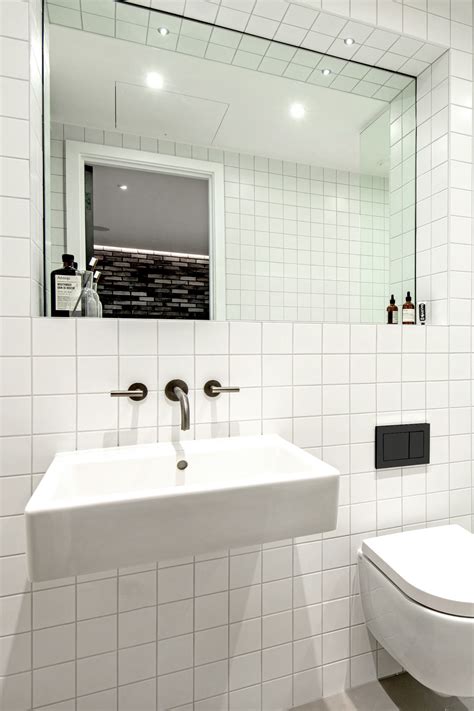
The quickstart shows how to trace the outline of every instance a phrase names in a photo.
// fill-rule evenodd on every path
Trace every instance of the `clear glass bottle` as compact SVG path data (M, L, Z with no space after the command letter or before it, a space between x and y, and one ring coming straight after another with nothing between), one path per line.
M92 287L96 298L98 311L98 317L102 319L103 313L103 307L98 292L98 283L100 276L101 273L97 270L94 274L94 280L93 285Z
M93 286L93 273L90 271L86 271L84 278L85 280L82 292L81 305L82 317L99 317L99 303L98 296L95 292Z

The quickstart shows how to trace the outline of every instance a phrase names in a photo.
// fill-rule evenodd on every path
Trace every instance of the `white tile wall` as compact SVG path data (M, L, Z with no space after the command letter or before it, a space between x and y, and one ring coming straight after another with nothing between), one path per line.
M384 322L389 284L388 190L386 178L364 175L202 147L95 129L53 123L51 133L51 241L47 246L48 270L61 265L61 254L65 251L66 237L65 228L64 141L68 139L133 148L223 163L225 168L226 280L227 317L232 319L305 321ZM408 255L411 240L406 239ZM406 270L411 269L408 256Z
M397 670L367 632L360 607L355 564L356 550L363 536L449 522L471 527L471 329L467 327L400 327L293 323L89 321L3 318L2 325L4 388L0 402L6 418L1 443L1 541L0 653L4 700L15 699L8 708L69 708L68 701L77 698L77 709L165 709L192 705L204 709L269 709L290 707ZM180 437L177 408L166 403L161 390L170 377L184 377L189 382L192 418L191 438L277 432L339 468L342 476L338 527L334 532L235 550L212 554L29 586L26 579L22 511L28 497L57 450L169 440ZM432 462L430 466L374 472L373 463L373 428L375 424L429 421L432 425ZM151 389L146 403L122 406L107 395L112 387L129 385L139 375ZM242 391L207 409L201 392L205 381L216 374L226 383L242 385Z
M0 315L36 316L42 313L43 254L42 205L42 80L42 55L41 42L42 26L41 3L37 0L30 3L26 0L6 0L0 7L0 267Z
M1 277L10 299L0 322L1 367L13 377L0 401L2 513L0 520L0 698L3 709L65 711L145 709L174 708L196 711L287 708L371 679L376 674L394 674L398 666L366 634L355 581L351 582L355 548L366 533L456 520L469 527L472 517L471 320L470 283L471 223L459 181L471 152L470 108L463 105L456 80L472 81L470 4L459 0L428 6L384 0L356 2L321 0L323 11L336 10L359 23L377 23L375 46L396 41L398 51L421 52L424 38L449 47L448 132L443 129L443 64L438 62L424 75L430 95L429 115L419 121L419 179L427 172L430 216L441 179L435 168L448 160L448 215L428 220L425 247L437 264L444 258L437 248L447 245L447 299L444 317L451 325L404 330L400 327L291 325L293 346L288 348L288 323L280 331L287 350L276 352L274 324L267 327L265 353L261 324L199 325L159 323L155 341L156 324L112 325L111 347L101 343L97 353L87 347L89 324L79 326L72 321L29 320L30 293L27 277ZM228 368L235 356L249 356L261 363L260 379L277 378L281 385L248 384L215 423L208 416L194 426L194 436L276 430L340 467L344 480L337 532L297 544L286 540L261 549L223 552L207 560L188 560L61 581L31 589L25 578L22 509L31 489L57 450L169 438L177 429L161 397L143 427L131 428L120 412L99 408L99 417L67 432L50 419L38 424L43 431L33 433L32 414L46 397L51 406L70 397L65 413L83 396L104 404L107 393L76 393L79 357L113 358L120 376L123 358L137 356L130 349L130 328L138 330L147 356L155 357L157 378L165 373L171 356L180 374L197 378L198 358L217 346ZM29 48L23 2L2 2L2 39L1 116L29 119ZM405 422L420 418L430 420L434 436L431 466L376 474L372 471L372 429L375 422ZM255 4L241 0L241 5L152 0L159 8L198 13L218 8L219 22L244 27ZM273 388L293 388L293 399L279 418L262 417L262 403ZM59 396L50 386L46 373L61 362L67 383ZM201 658L189 657L189 636L199 634ZM317 409L310 409L300 385L312 386ZM36 363L30 386L24 366L34 355ZM291 381L276 356L292 359ZM160 657L169 665L182 658L183 668L162 671ZM318 0L303 3L316 14L321 9ZM150 641L148 633L156 617L158 634ZM388 355L397 377L390 381ZM17 279L24 279L21 289L11 289ZM226 582L226 570L232 571L232 586ZM228 630L228 653L221 641ZM288 13L295 5L281 1Z

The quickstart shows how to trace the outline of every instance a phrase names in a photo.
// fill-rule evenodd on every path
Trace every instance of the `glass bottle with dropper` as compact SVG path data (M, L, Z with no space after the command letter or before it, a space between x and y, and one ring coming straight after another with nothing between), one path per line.
M404 304L402 310L402 325L415 325L415 307L412 301L410 291L408 291L406 296L406 300Z
M386 309L387 313L387 324L394 324L392 325L398 324L398 306L396 306L394 295L392 293L390 300L390 302Z

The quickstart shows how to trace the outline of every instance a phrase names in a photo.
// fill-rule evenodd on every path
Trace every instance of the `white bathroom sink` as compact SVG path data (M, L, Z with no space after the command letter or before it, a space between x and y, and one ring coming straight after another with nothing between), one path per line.
M338 502L339 474L336 469L276 435L264 435L133 446L57 454L26 507L27 553L29 574L31 581L40 581L226 549L328 531L336 527ZM180 470L177 465L184 460L188 465Z

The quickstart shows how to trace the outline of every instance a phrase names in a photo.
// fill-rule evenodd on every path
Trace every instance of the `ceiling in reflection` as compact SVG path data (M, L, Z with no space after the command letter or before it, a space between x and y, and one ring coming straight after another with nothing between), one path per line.
M175 52L171 52L53 25L50 29L51 115L53 121L200 146L213 147L231 151L359 172L361 135L388 107L387 102L249 70ZM364 173L385 174L389 135L387 129L384 141L374 140L369 154L371 165L364 165ZM158 90L147 87L146 78L150 71L159 72L164 85ZM297 120L290 114L293 104L304 106L305 116ZM77 52L68 51L73 43Z
M48 16L51 23L148 46L189 55L272 75L386 101L391 101L408 82L411 78L393 74L380 67L372 67L339 58L348 49L340 37L335 48L332 38L324 33L325 26L322 22L312 32L316 50L319 46L321 52L285 45L265 39L167 14L151 11L141 7L126 5L110 0L57 0L47 3ZM344 36L352 34L358 41L365 40L372 31L368 26L363 32L363 24L341 22L344 26ZM402 66L405 60L394 46L390 53L399 58ZM338 57L330 56L320 53L337 51ZM168 34L160 34L160 28L167 28ZM330 74L323 74L322 69L330 69Z

